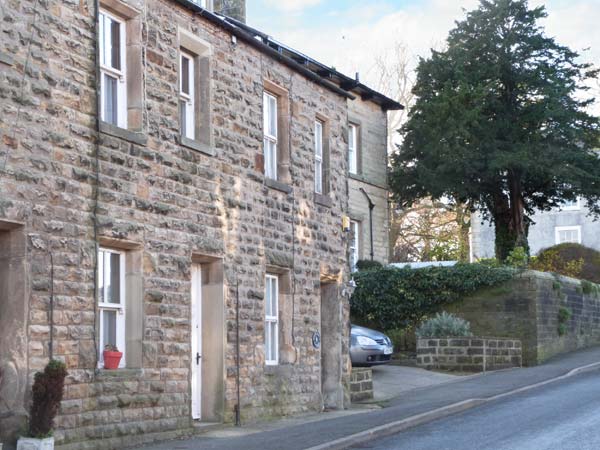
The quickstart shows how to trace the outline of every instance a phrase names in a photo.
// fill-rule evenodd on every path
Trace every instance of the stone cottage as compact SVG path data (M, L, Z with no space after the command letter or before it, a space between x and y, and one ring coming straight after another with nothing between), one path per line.
M198 423L231 422L238 413L244 421L346 406L345 382L349 369L348 287L351 243L347 217L364 220L369 210L350 205L349 169L359 145L366 172L370 154L381 155L386 143L385 111L401 106L356 81L291 50L244 24L245 2L166 0L9 1L0 8L0 337L0 441L10 443L26 419L32 376L53 357L66 361L69 375L54 434L60 449L115 448L193 433ZM103 351L108 344L124 353L117 370L104 370ZM382 171L377 186L386 189ZM388 218L375 217L376 228Z

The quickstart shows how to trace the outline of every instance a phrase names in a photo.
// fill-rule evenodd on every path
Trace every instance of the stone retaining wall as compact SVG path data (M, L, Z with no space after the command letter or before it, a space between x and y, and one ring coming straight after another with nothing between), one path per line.
M467 372L480 372L488 370L497 370L522 366L522 346L519 340L511 339L493 338L463 337L465 338L417 339L417 365L428 370L432 369Z
M350 377L349 387L351 400L352 402L356 402L373 399L373 391L372 370L369 368L353 368Z
M573 279L540 272L526 271L506 283L496 287L482 290L471 296L451 305L447 305L444 309L470 322L472 332L477 335L495 335L519 339L523 346L523 364L529 366L538 364L555 355L600 344L600 295L596 286ZM563 307L568 308L572 315L564 324L564 334L559 334L559 310Z

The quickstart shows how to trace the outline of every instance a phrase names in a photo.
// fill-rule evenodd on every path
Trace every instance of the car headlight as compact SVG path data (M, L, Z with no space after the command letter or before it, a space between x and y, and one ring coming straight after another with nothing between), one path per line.
M357 336L357 341L360 346L373 346L378 345L376 341L368 337L364 336Z

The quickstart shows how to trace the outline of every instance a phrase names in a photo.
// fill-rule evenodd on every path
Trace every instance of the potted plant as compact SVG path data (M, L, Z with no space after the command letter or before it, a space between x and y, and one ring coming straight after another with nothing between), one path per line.
M34 377L34 383L32 387L32 405L31 405L27 437L20 437L17 443L17 450L54 450L54 438L52 434L53 423L59 408L64 392L64 382L67 372L65 364L61 361L55 360L51 360L45 368L43 372L37 372Z
M104 368L106 369L113 370L118 368L122 357L123 353L118 350L117 346L111 344L107 344L103 352Z

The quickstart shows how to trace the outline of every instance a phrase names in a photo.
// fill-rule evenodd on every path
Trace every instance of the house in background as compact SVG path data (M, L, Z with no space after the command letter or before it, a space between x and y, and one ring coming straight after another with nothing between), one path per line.
M349 176L348 180L350 227L350 266L354 270L358 260L364 259L377 261L385 265L389 262L390 217L389 210L389 195L387 179L388 167L387 138L387 113L372 102L364 100L364 95L361 99L349 100ZM387 109L398 109L391 104Z
M582 200L565 203L562 208L536 213L532 218L533 223L530 227L528 238L531 255L536 255L543 249L566 242L578 243L590 248L600 250L600 221L596 221L589 213ZM483 221L480 215L474 214L472 218L471 241L471 259L475 260L483 258L490 258L495 256L494 242L495 234L493 225Z
M69 373L54 435L60 449L116 448L193 433L199 423L233 421L237 412L246 421L347 406L346 379L349 373L349 254L369 255L369 206L358 187L362 185L374 204L373 229L386 230L385 171L386 111L401 106L357 81L282 45L244 23L244 1L130 0L101 0L98 15L91 2L50 1L41 9L24 0L2 10L0 45L0 359L4 375L0 393L0 440L12 439L26 419L32 376L53 357L66 361ZM117 345L124 355L117 370L104 370L102 351L107 344ZM373 232L375 258L385 260L388 246L381 230ZM355 220L362 238L352 239L342 225L347 215Z

